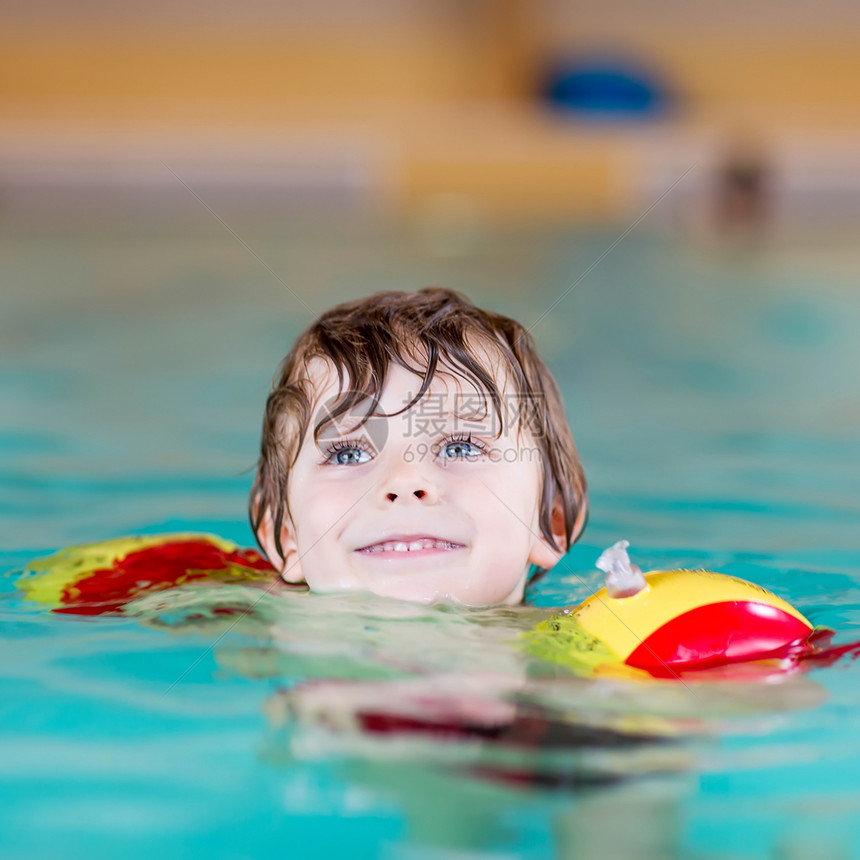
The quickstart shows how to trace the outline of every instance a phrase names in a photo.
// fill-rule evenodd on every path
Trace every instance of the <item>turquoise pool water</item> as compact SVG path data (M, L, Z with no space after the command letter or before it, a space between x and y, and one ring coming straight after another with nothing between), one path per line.
M513 639L537 614L535 609L458 613L352 598L297 595L263 600L254 617L232 628L210 610L227 592L130 619L57 617L21 600L14 581L27 561L61 547L135 533L200 530L252 545L244 513L268 379L309 313L374 289L444 283L530 324L612 244L614 234L547 232L486 236L459 257L436 257L418 235L366 229L299 232L234 225L285 286L227 234L83 228L73 235L21 229L0 240L0 584L3 648L0 663L0 852L7 857L248 857L330 855L353 857L481 857L828 858L860 856L860 665L851 660L776 684L637 685L577 680L554 670L525 680ZM860 261L847 246L737 249L692 246L649 235L630 235L540 321L534 333L560 379L590 484L592 513L584 538L530 596L539 608L579 601L597 580L592 563L603 547L625 537L642 567L705 566L754 580L796 603L816 623L835 627L837 643L857 639L860 622L858 495L860 488L860 289ZM380 720L421 716L473 727L470 733L381 732ZM377 732L356 716L375 713Z

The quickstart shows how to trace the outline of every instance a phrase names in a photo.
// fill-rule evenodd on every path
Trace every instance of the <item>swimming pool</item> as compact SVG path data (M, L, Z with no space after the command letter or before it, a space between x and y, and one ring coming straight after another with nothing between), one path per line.
M860 296L855 283L860 261L847 246L727 249L696 246L645 233L630 235L543 317L543 313L613 243L614 233L548 231L479 237L456 257L435 256L417 233L340 225L326 231L233 225L286 287L227 233L88 226L73 232L13 229L0 242L0 554L3 627L0 846L9 857L253 857L326 852L351 857L516 857L795 858L860 856L860 667L850 660L777 685L623 685L580 681L552 671L523 687L510 640L533 619L528 609L467 614L352 598L301 595L265 601L258 619L229 629L214 616L190 625L182 607L145 619L57 617L21 600L13 582L27 561L60 547L134 533L202 531L253 544L243 515L269 378L309 312L375 289L443 283L529 323L562 385L589 482L592 508L588 530L567 558L570 571L546 576L530 597L539 607L581 601L597 578L592 565L601 548L626 537L642 567L705 566L754 580L793 601L814 622L838 629L837 642L858 638L860 607L857 491L860 486ZM420 731L421 707L441 724L474 726L470 733Z

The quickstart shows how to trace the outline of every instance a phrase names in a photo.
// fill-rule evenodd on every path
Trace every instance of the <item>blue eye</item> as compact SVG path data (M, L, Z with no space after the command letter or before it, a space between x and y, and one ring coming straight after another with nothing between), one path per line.
M362 464L372 460L371 453L352 443L344 443L333 446L329 451L327 462L347 466Z
M468 440L453 440L446 443L441 450L439 456L446 458L453 459L473 458L479 456L483 453L482 449Z

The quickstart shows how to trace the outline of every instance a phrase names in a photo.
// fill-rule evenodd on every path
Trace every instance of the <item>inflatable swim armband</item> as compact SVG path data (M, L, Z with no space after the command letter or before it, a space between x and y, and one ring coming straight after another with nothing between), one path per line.
M79 615L121 615L126 604L145 595L191 583L268 583L276 580L276 574L270 563L254 550L244 549L214 536L190 534L177 534L165 536L130 537L70 548L30 563L16 583L28 599L49 607L52 612Z
M607 586L578 606L539 624L527 637L527 650L534 655L570 666L574 671L590 669L592 673L624 673L623 666L643 671L654 677L677 677L680 673L750 661L795 656L806 648L814 626L794 607L765 589L741 579L705 570L654 571L644 574L627 559L625 540L603 553L597 565L607 573Z

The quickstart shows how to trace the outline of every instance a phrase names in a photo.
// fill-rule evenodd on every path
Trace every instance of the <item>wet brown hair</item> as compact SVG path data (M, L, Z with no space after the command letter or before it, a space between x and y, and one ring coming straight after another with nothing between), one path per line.
M463 296L451 290L433 287L416 292L384 292L333 307L302 333L280 366L265 410L260 457L248 507L252 527L257 537L266 516L271 515L276 549L283 556L280 533L289 514L287 499L289 473L311 424L315 393L307 374L310 361L321 357L336 369L340 394L313 427L315 441L326 427L360 403L369 402L365 420L375 414L391 363L403 366L421 377L420 388L403 412L423 398L437 372L453 374L470 382L483 395L487 412L491 406L499 420L503 418L502 395L492 366L496 364L517 401L518 428L527 432L541 453L542 491L539 522L542 535L554 549L565 552L576 538L574 527L584 525L587 503L585 479L555 379L538 355L532 337L522 325L507 317L480 309ZM559 547L553 536L552 510L557 498L564 518L564 546Z

